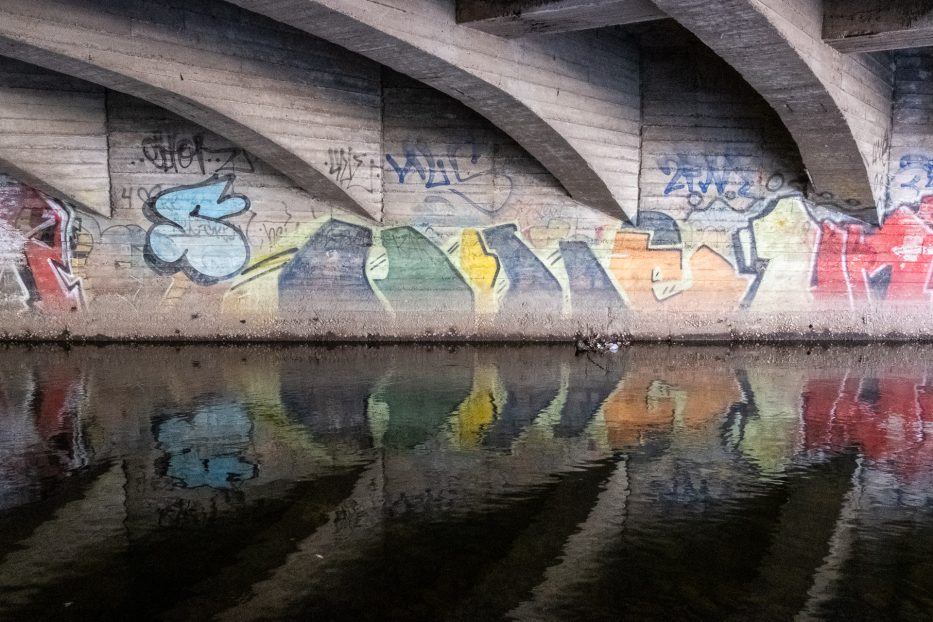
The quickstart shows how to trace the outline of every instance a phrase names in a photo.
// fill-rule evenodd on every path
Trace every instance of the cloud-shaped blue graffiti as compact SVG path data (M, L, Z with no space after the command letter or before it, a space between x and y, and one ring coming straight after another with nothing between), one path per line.
M229 193L235 177L231 175L220 177L215 176L199 184L172 188L159 193L148 202L145 209L147 217L155 223L148 232L145 253L147 261L158 273L169 274L181 271L196 283L209 284L233 277L248 263L250 253L247 238L240 229L225 220L249 210L250 202L246 196Z

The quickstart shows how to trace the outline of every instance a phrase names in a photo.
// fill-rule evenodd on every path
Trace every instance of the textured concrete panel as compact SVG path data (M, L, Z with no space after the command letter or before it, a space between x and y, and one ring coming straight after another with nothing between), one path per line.
M665 19L666 15L650 0L611 0L607 1L581 0L515 0L509 1L487 0L457 0L457 22L502 37L517 37L526 35L584 30L612 25L623 25Z
M418 0L392 0L388 2L345 0L231 0L234 4L265 15L345 47L421 81L465 103L505 131L549 170L576 200L615 216L634 218L637 210L638 124L640 113L637 49L627 39L614 32L567 33L534 40L509 41L456 24L454 1Z
M693 33L737 70L774 108L796 141L811 180L818 192L830 192L841 202L851 201L850 212L882 205L885 194L885 171L890 130L890 109L893 77L889 65L870 57L846 57L821 41L821 3L811 0L769 0L763 3L744 0L726 0L711 7L709 2L698 0L659 0L658 6Z
M933 7L928 0L824 0L824 13L822 34L824 41L839 51L847 53L868 52L924 47L933 45Z
M100 87L0 56L0 170L27 182L46 193L93 212L106 216L111 214L105 91Z
M206 2L157 2L65 0L3 0L0 4L0 53L80 78L148 100L219 133L267 161L316 196L334 201L357 213L378 219L381 209L381 183L363 183L353 177L356 170L348 152L379 154L380 148L379 67L334 46L222 4Z

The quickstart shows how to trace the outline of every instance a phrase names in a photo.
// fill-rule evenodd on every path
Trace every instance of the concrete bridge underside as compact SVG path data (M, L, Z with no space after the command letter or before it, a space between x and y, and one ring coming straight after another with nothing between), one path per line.
M0 54L148 100L191 120L250 150L314 195L336 201L361 215L378 220L382 212L382 194L336 185L324 170L327 150L349 147L378 153L381 131L378 63L415 78L461 101L503 130L545 167L575 200L624 220L637 220L640 131L639 52L630 38L603 26L673 18L734 67L776 111L796 141L815 191L833 195L838 207L872 220L868 207L883 209L891 118L892 70L886 60L862 54L845 55L821 39L827 28L820 3L809 0L727 0L714 5L696 0L520 0L515 2L406 0L228 0L249 13L218 3L61 0L1 0L0 5ZM49 192L103 214L109 189L98 158L87 154L80 163L57 158L55 175L33 170L27 159L5 157L0 144L0 163ZM9 106L22 106L28 95L21 87L14 98L5 90ZM102 126L89 119L81 132L90 132ZM837 23L841 8L830 2ZM85 148L100 150L89 137ZM90 102L85 115L97 114ZM328 73L314 70L324 62Z
M0 314L6 335L125 338L362 338L565 338L590 332L648 338L796 338L800 335L928 335L933 329L933 91L926 86L933 69L933 50L925 49L930 12L922 2L775 0L0 0Z

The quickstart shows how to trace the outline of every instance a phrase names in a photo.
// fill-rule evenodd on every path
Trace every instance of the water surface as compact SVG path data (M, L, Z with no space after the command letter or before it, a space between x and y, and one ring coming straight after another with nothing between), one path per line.
M757 348L753 349L637 347L612 355L577 356L565 347L84 347L0 348L0 619L5 620L929 620L933 614L933 350L922 347Z

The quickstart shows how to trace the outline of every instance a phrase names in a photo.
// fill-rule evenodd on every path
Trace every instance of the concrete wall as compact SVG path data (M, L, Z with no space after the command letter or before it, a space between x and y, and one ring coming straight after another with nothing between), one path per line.
M161 108L115 92L106 92L106 123L112 214L109 218L49 197L11 177L0 178L0 315L5 336L304 338L308 337L533 338L590 332L619 333L641 338L904 336L930 333L928 285L933 254L933 199L928 200L931 95L923 93L929 57L918 53L898 54L890 206L884 225L875 228L841 214L833 196L804 197L807 177L795 145L773 110L734 71L682 29L662 24L627 34L641 55L635 94L642 101L639 217L633 224L574 201L552 175L503 131L454 99L386 68L377 77L382 105L378 151L352 148L353 127L332 127L348 146L329 150L321 169L349 193L382 196L379 218L370 220L337 206L312 184L301 188L239 146Z

